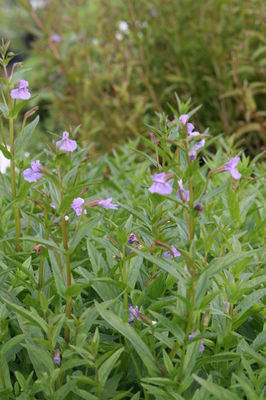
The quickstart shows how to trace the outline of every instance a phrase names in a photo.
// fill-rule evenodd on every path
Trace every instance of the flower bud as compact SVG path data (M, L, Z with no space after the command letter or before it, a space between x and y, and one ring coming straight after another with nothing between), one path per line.
M203 210L203 205L200 203L199 203L195 206L195 210L199 212L202 212Z
M54 358L53 361L54 359L54 364L58 366L60 366L61 362L60 351L59 349L56 349L54 354Z

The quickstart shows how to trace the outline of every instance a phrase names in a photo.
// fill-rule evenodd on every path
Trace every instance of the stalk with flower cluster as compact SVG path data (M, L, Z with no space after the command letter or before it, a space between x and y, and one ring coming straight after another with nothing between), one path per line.
M178 373L178 382L182 380L188 341L193 339L195 333L191 334L195 323L194 318L195 286L196 282L196 271L194 266L194 262L190 254L193 245L195 233L195 213L204 211L201 202L207 187L211 174L227 171L231 173L232 177L236 180L240 179L241 175L236 168L240 159L239 157L234 157L228 161L225 165L218 167L208 173L205 185L196 205L194 206L195 200L194 196L193 177L193 171L197 166L195 162L197 158L197 153L205 144L205 136L196 131L192 123L188 122L190 117L188 114L182 114L165 129L166 137L162 137L162 144L165 148L165 142L174 143L173 138L177 139L177 163L174 161L172 166L177 166L178 173L183 173L184 179L177 178L178 188L176 198L183 204L187 229L189 253L180 249L180 253L172 244L169 251L163 254L170 259L184 255L185 260L190 274L190 283L186 291L186 323L184 340L182 344ZM162 196L170 196L173 190L172 183L168 182L174 177L174 173L167 171L151 176L153 183L149 188L149 192L153 194L156 193ZM153 244L157 246L164 247L169 245L153 238ZM170 354L172 360L179 346L177 341ZM204 352L204 340L201 339L199 352ZM183 171L181 171L180 152L183 152L182 156L183 164ZM171 163L170 159L168 163L171 169ZM184 189L186 184L189 189ZM164 148L163 152L165 155L166 151ZM164 162L161 167L164 169ZM186 178L188 182L183 182Z
M13 68L9 75L7 67L10 61L13 57L13 54L8 52L9 43L5 44L3 41L0 50L0 63L2 66L4 82L6 86L7 90L6 94L6 98L2 91L2 95L5 105L5 110L3 113L9 121L9 134L10 156L11 160L10 164L11 172L11 184L13 203L14 214L15 224L15 235L16 249L18 252L22 250L21 241L21 227L20 214L18 204L16 200L17 194L16 172L15 149L15 138L14 119L16 118L16 114L15 109L17 100L29 100L31 97L28 87L29 86L28 81L22 80L18 83L17 88L11 89L11 81L13 73Z

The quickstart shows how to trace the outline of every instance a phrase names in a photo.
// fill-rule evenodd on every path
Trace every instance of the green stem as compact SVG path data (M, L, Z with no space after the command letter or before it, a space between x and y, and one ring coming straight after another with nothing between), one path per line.
M41 289L43 285L43 281L44 269L45 256L42 256L40 261L39 276L39 288ZM44 238L45 239L47 240L49 237L49 223L48 214L46 208L44 208L45 227L45 231Z
M195 224L193 212L194 197L193 188L193 181L191 176L189 179L189 193L190 197L189 204L189 239L192 240L194 236L194 226ZM189 151L188 146L186 140L184 143L186 155L187 163L188 168L190 164L191 163L189 155Z
M126 286L127 284L127 277L126 260L125 249L125 245L123 245L123 280L123 284L124 282ZM128 313L128 298L127 289L126 287L124 294L123 301L124 299L124 317L125 321L127 321Z
M15 160L15 145L14 122L12 118L9 121L10 148L11 158L11 184L13 200L14 202L16 199L16 176L15 167L16 169ZM19 253L22 249L21 244L21 232L20 215L18 205L15 201L14 204L15 227L16 246L16 249ZM8 78L8 74L6 68L4 68L5 77L7 82L8 88L8 103L9 111L11 111L12 107L12 100L10 95L10 91Z
M66 262L67 282L67 286L68 288L71 284L71 267L69 251L68 244L67 232L67 228L65 219L65 215L62 215L61 222L62 231L63 243L64 248L66 252ZM72 301L72 297L68 295L66 302L66 318L70 319L71 315ZM65 339L67 343L69 343L70 337L70 332L68 327L66 327L65 332Z
M187 294L187 300L190 300L190 302L188 301L189 307L188 305L187 312L187 318L186 334L184 340L182 351L179 368L178 373L178 381L181 382L183 374L183 370L186 352L186 347L188 339L189 334L192 329L192 318L193 314L194 298L194 279L192 276L192 284L191 289Z
M97 386L97 396L98 400L101 400L101 388L99 380L99 375L98 368L95 364L95 375ZM96 364L96 359L95 362Z
M3 370L2 366L0 364L0 372L1 382L4 390L6 390L6 386L4 377Z

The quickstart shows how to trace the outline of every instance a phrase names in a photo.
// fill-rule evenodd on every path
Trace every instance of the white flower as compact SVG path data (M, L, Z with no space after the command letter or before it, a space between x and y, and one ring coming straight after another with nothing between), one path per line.
M118 23L118 27L121 32L125 33L129 33L129 27L127 22L125 21L121 21Z
M10 160L6 158L3 154L1 150L0 151L0 172L3 174L5 174L8 167L9 168L10 166ZM10 148L11 147L7 146L7 149L10 150Z
M64 218L66 222L67 221L69 220L69 216L66 215Z
M115 35L115 37L118 41L122 41L123 39L123 35L121 33L117 32Z
M31 5L33 9L42 8L45 6L46 2L46 0L30 0Z

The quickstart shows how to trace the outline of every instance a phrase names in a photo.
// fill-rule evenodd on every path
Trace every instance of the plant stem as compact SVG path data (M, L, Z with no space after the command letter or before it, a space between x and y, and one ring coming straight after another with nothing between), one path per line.
M193 212L194 197L193 188L193 181L191 176L189 179L189 193L190 197L189 202L189 209L190 207L189 214L189 239L192 240L194 236L194 226L195 224ZM187 144L187 143L185 140L184 147L185 145L185 150L187 162L187 166L188 168L191 162L189 156L189 152Z
M15 140L14 127L14 122L12 118L10 118L9 121L10 148L11 158L11 181L12 195L14 203L15 230L16 249L19 253L22 249L21 244L21 230L20 215L18 205L15 201L16 199L16 175L15 168L16 168L15 161L15 146L14 144ZM10 90L7 70L4 66L4 73L7 84L8 90L8 102L9 112L12 108L12 100L10 94Z
M11 182L13 201L16 199L16 177L15 166L15 162L14 155L15 157L14 138L14 126L13 119L9 119L10 139L10 151L12 156L11 161ZM21 245L21 238L20 240L21 234L20 214L19 211L18 204L14 203L15 226L16 234L16 248L17 252L22 250Z
M178 379L179 383L182 380L183 370L186 352L186 346L188 339L189 334L192 329L191 330L193 312L194 300L194 279L192 276L192 284L191 289L187 294L187 300L190 300L190 304L188 308L187 309L187 319L186 334L184 340L180 362L178 373Z
M127 286L127 275L126 262L125 245L123 245L123 265L123 272L122 270L123 276L123 281ZM125 321L127 321L128 311L128 298L127 289L126 287L123 298L124 302L124 317Z
M39 276L39 287L41 290L43 283L44 265L45 257L45 256L42 256L40 261ZM43 212L44 210L45 226L45 233L44 238L47 240L49 237L49 225L48 214L46 209L44 206Z
M71 284L71 271L70 256L68 250L67 226L66 227L65 215L62 215L61 222L62 231L63 243L64 248L66 252L66 261L67 281L67 286L68 288ZM65 315L69 320L71 316L72 298L71 296L67 296L66 305L66 311ZM66 327L65 332L65 339L67 343L69 342L70 338L70 332L68 327Z

